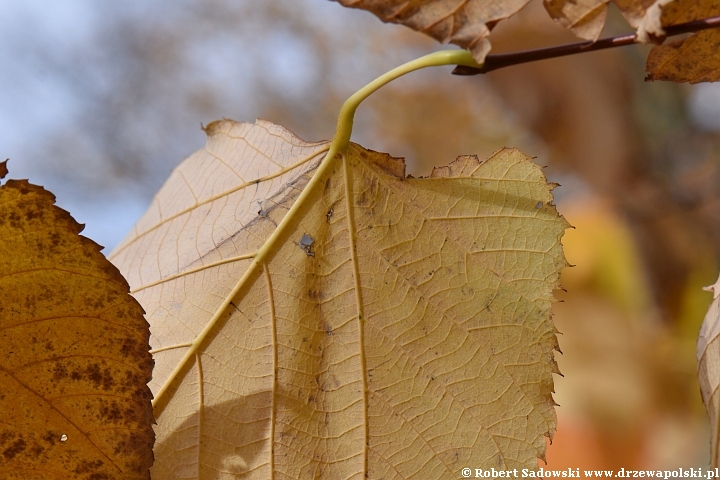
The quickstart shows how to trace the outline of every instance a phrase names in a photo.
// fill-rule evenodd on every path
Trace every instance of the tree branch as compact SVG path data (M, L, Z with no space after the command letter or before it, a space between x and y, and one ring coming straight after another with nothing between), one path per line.
M637 43L636 34L627 34L619 36L600 39L594 42L588 41L562 45L546 48L536 49L504 54L488 55L482 67L478 68L460 65L455 68L452 73L456 75L474 75L487 73L491 71L509 66L552 58L629 45ZM699 31L720 26L720 16L663 27L666 33L666 37Z

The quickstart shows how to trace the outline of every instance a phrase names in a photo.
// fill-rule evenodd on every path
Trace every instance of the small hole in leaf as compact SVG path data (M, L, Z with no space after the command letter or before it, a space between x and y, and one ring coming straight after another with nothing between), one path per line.
M301 246L306 247L310 247L314 243L314 239L309 235L308 234L304 234L301 239L300 242Z
M314 257L315 255L311 248L315 241L311 236L307 234L303 234L298 244L302 250L304 250L308 256Z
M542 206L543 204L540 200L535 206L536 209L540 209Z
M69 439L68 438L66 434L62 434L60 437L60 442L65 442Z

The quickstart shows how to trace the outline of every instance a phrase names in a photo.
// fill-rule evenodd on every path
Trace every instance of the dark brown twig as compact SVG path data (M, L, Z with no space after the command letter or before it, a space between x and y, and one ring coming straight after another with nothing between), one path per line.
M504 67L546 59L629 45L637 43L636 34L628 34L619 36L600 39L594 42L588 41L545 48L502 54L488 55L482 67L478 68L463 66L457 66L452 73L456 75L474 75L486 73ZM685 33L695 32L720 26L720 16L663 27L667 37Z

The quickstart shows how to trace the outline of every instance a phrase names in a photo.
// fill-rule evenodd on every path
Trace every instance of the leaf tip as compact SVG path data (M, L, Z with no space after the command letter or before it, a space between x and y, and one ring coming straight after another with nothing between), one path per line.
M201 122L201 128L207 137L212 137L219 134L224 133L228 133L235 128L239 126L241 127L244 125L251 125L247 122L239 122L232 119L227 118L223 118L211 122L207 125L203 126ZM256 120L256 123L261 123L263 120Z
M708 286L702 287L702 290L710 292L713 294L713 299L719 298L717 297L720 296L720 277L719 277L715 284Z

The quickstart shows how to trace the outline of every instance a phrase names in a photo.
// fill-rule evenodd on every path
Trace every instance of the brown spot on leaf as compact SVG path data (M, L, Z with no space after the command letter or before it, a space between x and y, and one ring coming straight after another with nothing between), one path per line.
M104 462L100 460L94 460L92 461L81 461L77 466L73 472L79 475L93 472L97 470L103 466Z
M8 431L4 431L0 433L0 446L2 446L6 444L10 439L15 438L15 433Z
M16 440L7 448L3 451L3 455L7 461L12 460L16 456L24 451L27 447L26 443L22 437Z
M42 435L41 439L50 444L50 445L54 445L59 437L59 435L58 434L54 432L49 430L44 434Z
M111 478L108 474L104 473L93 473L87 478L90 480L111 480Z
M53 372L53 379L57 381L63 380L68 377L68 373L67 369L64 365L60 363L56 363ZM73 380L80 379L75 377L75 371L73 374Z
M109 405L105 405L101 407L100 414L109 422L116 423L124 418L123 413L116 402L113 402Z

